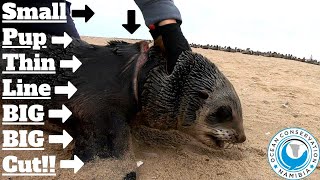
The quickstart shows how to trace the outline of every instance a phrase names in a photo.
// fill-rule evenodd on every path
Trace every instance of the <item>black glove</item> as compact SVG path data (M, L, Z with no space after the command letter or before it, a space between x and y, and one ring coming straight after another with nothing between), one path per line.
M191 49L188 42L184 36L181 30L180 25L179 23L172 23L174 24L169 24L162 26L158 26L153 30L149 30L155 40L160 34L162 37L162 39L164 47L166 51L167 59L167 70L169 74L171 74L173 70L179 56L183 51L191 51Z

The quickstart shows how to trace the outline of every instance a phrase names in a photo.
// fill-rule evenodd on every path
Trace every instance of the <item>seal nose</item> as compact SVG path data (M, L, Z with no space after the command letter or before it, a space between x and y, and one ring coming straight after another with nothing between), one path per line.
M242 143L246 141L246 136L243 134L241 134L237 136L237 143Z

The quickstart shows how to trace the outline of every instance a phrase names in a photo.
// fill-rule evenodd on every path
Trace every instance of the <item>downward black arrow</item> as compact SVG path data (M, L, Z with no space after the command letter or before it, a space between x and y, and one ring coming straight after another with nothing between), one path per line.
M128 10L127 19L128 23L127 21L127 24L122 24L122 25L126 30L132 34L141 26L140 24L136 24L135 19L136 18L135 15L135 10Z
M83 17L85 18L85 22L89 22L87 21L95 14L86 4L85 6L85 10L72 10L72 17Z

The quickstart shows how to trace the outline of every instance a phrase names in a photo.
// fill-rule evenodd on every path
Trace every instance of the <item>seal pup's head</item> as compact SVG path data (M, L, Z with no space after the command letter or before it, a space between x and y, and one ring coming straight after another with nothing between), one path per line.
M206 58L199 54L187 51L183 52L179 58L173 72L169 75L165 69L165 61L158 48L151 48L148 54L148 60L142 68L138 77L141 110L138 114L134 124L143 125L152 128L164 130L176 129L194 137L203 143L209 146L225 147L225 143L231 144L244 142L246 138L243 127L243 121L241 104L238 95L229 80L221 73L217 67Z

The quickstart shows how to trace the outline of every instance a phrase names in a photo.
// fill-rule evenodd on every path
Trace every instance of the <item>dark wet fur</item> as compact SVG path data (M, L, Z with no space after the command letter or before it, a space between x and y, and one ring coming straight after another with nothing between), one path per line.
M52 119L46 122L46 126L57 125L57 131L61 131L65 129L72 135L75 141L75 145L74 154L84 161L92 160L96 155L101 158L114 157L121 157L128 148L128 138L130 133L128 122L138 110L133 95L132 85L133 71L136 59L130 58L140 53L140 48L139 44L131 44L113 41L108 46L98 46L92 45L80 40L75 40L65 49L60 45L55 45L47 44L48 48L37 51L18 49L1 49L1 53L25 53L26 57L30 57L34 58L34 53L40 53L40 57L55 58L56 70L56 75L2 75L2 78L11 79L16 83L16 79L23 79L23 83L35 83L38 85L45 83L49 84L52 88L52 100L2 100L3 104L39 104L44 105L46 113L48 109L61 109L62 104L65 104L73 113L72 117L63 125L59 119ZM54 95L54 90L53 86L66 86L69 80L78 90L69 101L65 95ZM63 59L68 60L72 59L73 54L82 62L82 66L74 73L69 69L59 68L59 61ZM1 71L5 70L6 62L4 59L0 66ZM20 61L14 61L17 65ZM129 58L133 61L128 63ZM3 89L1 82L1 93ZM17 38L14 43L17 44ZM48 35L48 39L52 38ZM125 65L128 68L124 69Z
M182 112L185 113L183 125L191 125L196 119L196 112L204 103L204 99L199 96L199 92L204 91L208 93L212 93L218 81L222 82L226 80L225 76L216 68L214 64L209 62L206 58L198 54L186 51L180 57L172 74L169 76L165 70L165 61L157 51L155 51L150 53L151 59L160 59L160 62L148 73L147 80L143 83L142 100L142 106L143 110L147 111L145 115L142 111L143 117L147 116L148 126L152 127L156 126L163 129L168 129L177 127L177 121L176 119ZM163 123L161 120L167 121Z

